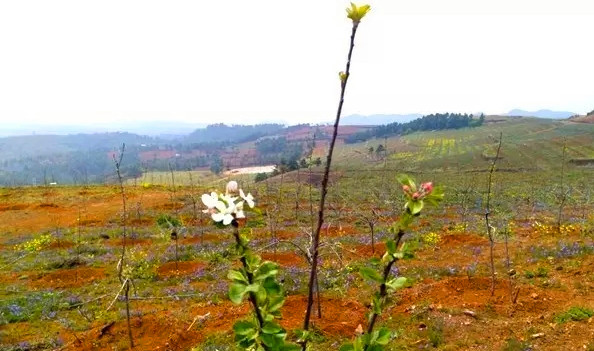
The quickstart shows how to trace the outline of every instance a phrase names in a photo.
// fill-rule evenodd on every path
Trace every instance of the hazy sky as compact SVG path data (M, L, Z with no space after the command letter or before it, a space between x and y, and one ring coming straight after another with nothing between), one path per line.
M94 123L136 119L155 120L170 119L201 123L243 123L263 121L316 122L333 120L339 91L338 71L343 70L351 26L343 11L349 1L325 0L286 1L280 0L254 1L237 0L201 1L51 0L0 0L0 122ZM594 109L594 49L593 44L594 0L371 0L372 9L359 28L345 105L344 114L463 112L501 113L516 107L531 110L543 108L584 113Z

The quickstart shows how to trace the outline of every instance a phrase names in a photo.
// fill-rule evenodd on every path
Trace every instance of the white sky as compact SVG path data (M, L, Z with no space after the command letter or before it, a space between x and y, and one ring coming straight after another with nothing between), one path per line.
M0 123L92 123L129 120L176 120L200 123L253 123L261 121L324 122L333 120L339 93L338 72L344 69L350 29L344 10L349 1L325 0L284 1L280 0L248 1L242 0L194 1L56 0L0 0ZM594 0L371 0L372 9L359 28L345 105L344 114L467 112L502 113L514 108L533 110L544 108L584 113L594 109L594 49L593 44Z

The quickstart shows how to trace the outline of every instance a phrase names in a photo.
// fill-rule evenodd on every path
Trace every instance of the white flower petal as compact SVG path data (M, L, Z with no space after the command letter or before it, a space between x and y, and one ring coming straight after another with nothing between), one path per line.
M209 208L213 208L216 203L217 199L215 198L214 200L213 197L211 195L207 194L203 194L201 197L203 204Z
M255 204L253 200L254 199L250 192L246 196L242 189L240 189L240 194L241 198L245 200L250 208L253 208Z
M223 201L217 201L214 207L215 207L219 212L224 213L227 211L227 207Z
M234 197L226 195L221 195L221 199L228 204L234 203L237 199L237 197Z
M223 224L225 225L229 225L233 220L233 216L230 214L225 214L223 220Z
M221 213L213 213L211 216L212 220L216 222L220 222L224 220L225 215Z

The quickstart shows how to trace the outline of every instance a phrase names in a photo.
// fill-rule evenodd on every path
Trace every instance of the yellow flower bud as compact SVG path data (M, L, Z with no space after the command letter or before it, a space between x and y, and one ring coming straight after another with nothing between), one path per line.
M347 77L347 74L345 72L341 71L340 73L339 71L339 77L341 81L341 82L345 82Z
M364 5L358 6L355 4L351 2L351 7L346 9L348 18L352 19L353 23L359 23L361 20L367 13L370 9L370 5Z

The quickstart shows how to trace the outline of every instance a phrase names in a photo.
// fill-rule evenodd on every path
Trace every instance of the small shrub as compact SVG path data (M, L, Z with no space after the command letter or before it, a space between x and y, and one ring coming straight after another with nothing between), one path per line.
M594 315L594 311L588 308L582 307L578 307L574 306L567 311L559 314L554 317L554 321L559 324L564 323L570 321L580 321L588 319Z
M545 278L548 277L548 270L544 267L538 267L538 268L536 272L536 276L541 278Z
M428 337L430 342L432 346L436 348L443 344L444 342L444 337L443 330L444 324L442 320L437 320L429 326L428 331Z
M524 274L525 278L530 279L534 278L536 276L534 272L532 271L527 270Z
M257 173L254 179L255 182L258 182L266 180L268 178L268 174L266 173Z
M441 242L441 237L438 233L432 232L425 234L422 239L425 245L433 247L437 245Z
M167 214L162 214L158 216L157 221L156 219L157 224L160 228L167 229L174 227L180 227L182 224L180 220L179 219Z
M52 234L45 234L38 237L28 241L16 246L15 250L31 252L36 252L40 251L49 245L53 240Z
M84 260L78 257L67 257L67 258L56 260L58 261L50 261L48 262L44 265L46 269L50 270L61 269L67 269L85 265L86 263Z
M503 351L531 351L533 347L526 342L522 342L518 340L515 338L511 338L506 341L505 347L504 345Z
M146 279L150 280L156 277L156 263L152 262L147 259L148 255L147 253L139 249L134 247L127 252L129 252L127 262L126 260L126 265L123 270L124 276L128 277L132 279Z

